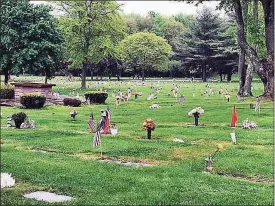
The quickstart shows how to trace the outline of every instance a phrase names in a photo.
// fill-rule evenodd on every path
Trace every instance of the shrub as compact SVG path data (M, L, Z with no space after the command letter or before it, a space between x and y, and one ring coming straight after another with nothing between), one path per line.
M108 95L107 93L96 91L89 91L84 94L86 100L90 99L88 100L90 100L90 104L104 104L106 99L107 99Z
M72 98L64 98L63 100L64 106L68 106L79 107L81 104L81 100Z
M23 112L20 112L16 113L12 115L12 119L14 120L16 128L20 128L20 125L24 122L27 117L27 115Z
M41 108L43 107L46 100L46 97L43 95L35 93L28 93L30 94L25 94L21 96L20 101L21 104L27 108L33 108L31 109L37 108Z
M14 91L14 86L13 86L9 84L5 85L6 84L1 83L0 95L0 99L14 99L15 92Z

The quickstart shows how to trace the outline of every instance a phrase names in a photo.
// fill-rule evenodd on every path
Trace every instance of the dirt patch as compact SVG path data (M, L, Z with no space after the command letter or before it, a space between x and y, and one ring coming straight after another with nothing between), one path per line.
M274 184L274 180L262 177L250 177L240 174L233 174L222 172L217 171L216 173L217 175L226 177L231 178L237 179L244 180L252 182L257 182L269 184Z
M91 160L97 160L98 158L98 156L96 155L84 153L85 154L81 153L80 154L76 154L74 155L82 159Z
M150 166L154 166L153 165L147 162L142 161L138 162L136 161L132 162L134 161L130 161L119 159L115 159L105 158L101 158L103 159L99 159L99 161L104 162L114 163L126 166L142 167Z

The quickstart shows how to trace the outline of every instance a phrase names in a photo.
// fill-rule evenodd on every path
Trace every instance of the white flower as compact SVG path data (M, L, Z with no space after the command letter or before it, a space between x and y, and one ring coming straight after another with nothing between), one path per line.
M15 183L15 179L12 178L10 174L6 173L1 173L1 188L10 187L12 187Z
M187 114L190 116L191 116L195 113L197 113L195 112L199 113L199 115L200 115L204 113L204 110L200 107L198 107L193 109Z
M244 129L250 129L258 127L257 126L256 122L250 121L247 119L243 121L242 126Z

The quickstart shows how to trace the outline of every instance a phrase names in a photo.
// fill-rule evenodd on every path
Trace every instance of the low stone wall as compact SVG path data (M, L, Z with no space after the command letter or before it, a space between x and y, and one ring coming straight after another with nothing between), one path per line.
M52 98L52 86L56 86L55 84L51 84L35 83L12 83L10 84L14 85L15 93L15 100L16 102L20 102L20 98L23 94L28 93L40 93L46 96L46 102L51 100Z

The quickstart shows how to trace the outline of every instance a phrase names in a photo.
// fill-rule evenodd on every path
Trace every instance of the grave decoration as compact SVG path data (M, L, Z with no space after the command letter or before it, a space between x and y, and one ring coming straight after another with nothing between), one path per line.
M1 173L1 189L7 187L12 187L15 183L15 179L13 178L12 177L10 174L6 173Z
M234 144L236 144L236 137L235 132L231 132L233 133L230 133L233 145Z
M118 132L118 129L115 123L113 123L112 125L111 123L110 130L111 134L114 136L116 136Z
M104 110L99 111L101 112L101 118L99 122L97 124L96 128L96 132L94 136L93 143L93 147L101 146L100 147L101 158L102 158L102 154L101 139L101 134L102 132L103 134L106 123L107 119L106 115L106 111L105 113Z
M197 107L193 109L187 114L190 116L194 116L195 120L195 125L198 126L198 120L200 116L200 115L204 113L204 111L201 107Z
M117 108L117 107L120 103L120 96L116 96L115 99L115 108Z
M155 124L154 120L153 120L149 118L149 119L144 120L143 125L143 127L146 131L147 129L147 138L150 139L151 139L151 131L154 131L155 129Z
M161 106L157 104L152 104L152 106L148 107L153 109L156 108L160 108Z
M111 132L109 132L109 128L111 117L111 110L109 105L108 104L106 111L105 110L106 116L106 121L104 127L104 134L107 134Z
M208 157L206 159L205 157L206 169L205 167L206 172L211 172L213 168L214 160L215 159L213 159L218 152L222 149L223 149L223 147L220 143L219 145L218 143L217 148L213 155L206 156Z
M29 119L31 118L26 118L25 120L20 126L21 129L34 129L35 128L35 124L34 120Z
M7 117L7 127L12 127L12 116L10 115L8 116Z
M78 113L74 108L70 113L70 115L72 118L72 120L75 120L75 118Z
M230 100L230 94L228 92L225 96L225 97L229 103Z
M242 128L245 129L250 129L257 128L257 123L253 121L251 121L247 119L243 121L242 124Z
M12 120L14 121L15 125L15 127L19 129L22 123L24 122L27 117L27 115L23 112L19 112L12 115Z
M87 122L90 129L90 133L92 133L96 131L94 120L93 113L91 113L89 117L88 122Z
M237 111L235 105L232 112L232 113L231 127L236 127L236 124L238 120Z
M180 105L184 104L185 99L184 96L185 95L181 95L179 99L179 103Z

